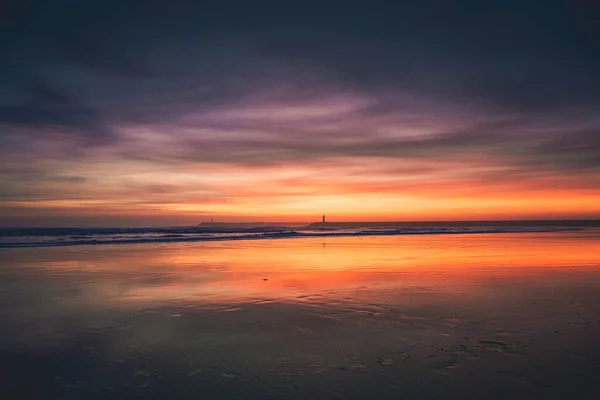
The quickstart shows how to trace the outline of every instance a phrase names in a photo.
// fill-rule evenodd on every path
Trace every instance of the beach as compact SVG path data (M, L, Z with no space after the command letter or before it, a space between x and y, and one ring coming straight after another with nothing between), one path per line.
M0 397L7 399L201 399L398 399L534 399L600 399L600 230L585 229L576 231L489 233L282 237L262 239L0 248L0 317L4 323L0 335Z

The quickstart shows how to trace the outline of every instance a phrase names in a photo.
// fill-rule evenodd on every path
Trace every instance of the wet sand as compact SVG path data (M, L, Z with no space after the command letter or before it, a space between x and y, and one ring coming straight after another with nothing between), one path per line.
M169 399L367 399L455 399L600 399L600 232L594 231L560 233L308 238L202 243L137 244L0 250L0 398L13 399Z

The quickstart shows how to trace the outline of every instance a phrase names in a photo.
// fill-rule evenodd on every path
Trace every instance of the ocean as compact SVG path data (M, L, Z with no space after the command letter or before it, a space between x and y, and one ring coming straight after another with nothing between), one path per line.
M430 222L343 222L303 224L299 223L289 224L242 224L206 223L195 226L178 227L122 228L0 228L0 248L80 245L185 242L228 240L269 239L299 237L363 236L443 234L542 232L578 230L589 228L600 228L600 220L540 220L536 221L452 221Z

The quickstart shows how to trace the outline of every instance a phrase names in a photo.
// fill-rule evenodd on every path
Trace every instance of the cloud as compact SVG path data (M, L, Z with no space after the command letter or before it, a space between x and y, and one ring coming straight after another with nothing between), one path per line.
M468 1L449 3L435 1L403 2L385 7L365 7L346 2L337 4L307 1L295 7L272 1L250 3L238 1L219 3L194 2L34 1L10 4L1 23L0 52L11 55L0 67L0 171L4 202L61 199L113 198L123 202L138 202L217 201L226 202L236 194L229 186L245 184L227 176L242 167L256 174L269 173L272 166L310 170L314 167L331 164L342 182L353 164L365 167L356 185L341 184L336 190L404 190L406 177L419 176L427 184L484 182L500 185L509 175L514 183L554 177L565 189L570 176L582 187L594 187L600 172L599 114L600 108L600 62L597 26L590 23L598 12L577 2L552 1L541 8L533 1L511 1L495 4ZM273 177L263 188L276 192L274 184L291 185L293 181ZM429 165L424 176L406 171ZM369 173L379 176L388 183L369 182ZM241 186L238 193L252 192Z

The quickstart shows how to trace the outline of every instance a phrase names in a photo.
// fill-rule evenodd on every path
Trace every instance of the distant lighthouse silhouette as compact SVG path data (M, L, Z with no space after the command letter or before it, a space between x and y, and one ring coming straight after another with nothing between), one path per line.
M322 223L325 223L326 222L326 218L324 214L322 217Z

